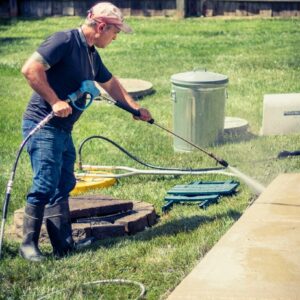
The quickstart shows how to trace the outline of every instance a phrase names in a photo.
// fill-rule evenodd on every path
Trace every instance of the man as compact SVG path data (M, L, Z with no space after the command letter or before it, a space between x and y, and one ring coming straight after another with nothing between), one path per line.
M54 255L61 257L74 249L69 212L68 198L70 191L75 187L74 167L75 159L75 151L71 135L73 125L83 112L65 101L71 93L77 91L84 80L95 80L115 99L131 107L140 111L140 120L147 121L151 119L151 114L147 109L141 108L133 100L118 81L105 66L94 47L105 48L116 38L120 31L127 33L131 32L131 28L124 22L121 11L115 6L107 1L97 4L89 10L85 23L81 28L56 33L43 42L37 50L23 66L22 71L28 82L34 91L23 117L23 133L24 137L46 116L53 110L55 117L39 131L31 137L27 145L27 150L30 156L33 173L33 183L30 191L27 196L27 204L25 210L23 226L23 241L20 248L20 254L23 258L33 261L40 261L45 258L38 248L38 241L42 222L44 217L48 233L53 249Z

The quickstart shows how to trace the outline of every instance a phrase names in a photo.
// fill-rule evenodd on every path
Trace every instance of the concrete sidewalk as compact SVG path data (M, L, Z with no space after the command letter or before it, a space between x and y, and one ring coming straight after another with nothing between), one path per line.
M300 174L281 174L267 188L266 190L207 254L194 269L176 288L167 299L169 300L240 299L257 299L261 300L272 299L300 299Z

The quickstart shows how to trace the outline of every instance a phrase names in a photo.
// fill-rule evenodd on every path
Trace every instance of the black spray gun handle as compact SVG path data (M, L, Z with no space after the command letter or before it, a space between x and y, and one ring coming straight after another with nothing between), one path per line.
M141 115L141 113L139 109L136 109L132 108L129 106L121 102L117 101L115 101L114 104L118 107L132 114L137 117L140 117ZM148 123L153 124L155 122L154 119L149 119L151 120L147 121Z

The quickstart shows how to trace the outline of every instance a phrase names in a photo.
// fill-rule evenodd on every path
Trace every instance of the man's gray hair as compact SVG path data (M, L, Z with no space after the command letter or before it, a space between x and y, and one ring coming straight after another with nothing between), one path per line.
M85 21L85 25L89 26L90 27L95 27L98 22L92 19L90 19L86 18ZM110 24L107 24L105 28L105 30L107 30L111 28L111 27L115 25Z
M85 21L85 25L89 26L90 27L95 27L97 23L95 20L86 18Z

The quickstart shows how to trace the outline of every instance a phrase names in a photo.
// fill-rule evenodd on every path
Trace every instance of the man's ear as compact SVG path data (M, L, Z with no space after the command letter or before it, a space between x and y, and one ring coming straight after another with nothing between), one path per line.
M98 23L97 29L98 33L101 33L104 29L106 25L107 24L100 22L102 23Z

